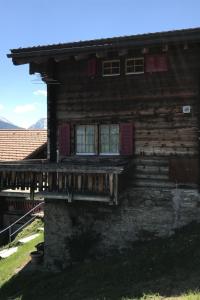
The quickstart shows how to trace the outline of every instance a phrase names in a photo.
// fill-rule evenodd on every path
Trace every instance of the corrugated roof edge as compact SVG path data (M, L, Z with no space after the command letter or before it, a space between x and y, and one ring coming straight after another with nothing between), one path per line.
M54 50L66 48L87 47L97 46L102 45L106 46L107 45L105 44L110 45L113 43L126 41L133 40L142 40L148 38L155 38L166 39L171 37L181 36L183 39L194 34L200 34L200 27L195 28L181 29L168 31L164 31L152 33L137 34L135 35L124 36L105 38L90 40L81 41L65 43L54 44L48 45L29 47L23 48L11 49L11 54L6 55L9 57L12 57L19 53L24 53L37 51L48 50Z

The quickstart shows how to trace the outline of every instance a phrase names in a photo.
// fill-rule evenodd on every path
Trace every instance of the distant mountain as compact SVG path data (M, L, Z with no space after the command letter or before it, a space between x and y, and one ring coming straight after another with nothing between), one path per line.
M23 129L20 127L15 125L6 119L7 118L0 117L0 129L5 129L9 130L10 128L10 130L17 129Z
M35 124L31 125L28 129L40 129L42 130L47 129L47 118L42 118L38 120Z

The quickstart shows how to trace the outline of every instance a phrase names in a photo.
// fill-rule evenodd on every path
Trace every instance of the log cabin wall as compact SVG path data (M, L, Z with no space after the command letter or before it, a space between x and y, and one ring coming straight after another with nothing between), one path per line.
M87 124L91 123L98 124L128 122L133 122L135 129L134 141L135 147L135 157L143 157L147 156L153 158L160 156L168 157L169 180L178 182L180 176L176 172L176 161L169 158L193 158L192 163L197 166L198 146L198 114L199 84L198 80L199 76L199 47L192 45L184 49L183 44L174 46L170 46L167 52L163 52L162 47L152 48L148 54L142 54L138 50L131 49L127 50L125 56L119 56L118 51L109 53L103 58L96 58L97 64L96 76L88 76L88 61L95 56L76 61L74 57L61 61L56 64L56 78L61 84L56 86L57 94L56 104L57 120L57 126L67 122L71 124L71 155L75 155L74 128L76 124ZM145 72L142 74L125 75L125 64L126 58L139 57L144 57L144 63L149 55L166 55L168 66L168 71L158 72ZM102 77L102 62L111 59L120 59L120 76ZM187 169L191 161L181 160L183 166ZM183 106L190 106L190 113L183 113ZM196 177L191 181L198 183L198 172L195 170ZM186 171L184 182L191 182ZM181 170L182 179L184 170ZM163 160L164 164L164 168L167 162Z

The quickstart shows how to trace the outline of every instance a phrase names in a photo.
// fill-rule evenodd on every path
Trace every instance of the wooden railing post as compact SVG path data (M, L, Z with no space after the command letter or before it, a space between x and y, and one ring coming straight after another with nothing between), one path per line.
M118 174L114 174L114 202L117 206L118 202Z
M16 190L18 189L23 190L30 189L30 199L34 201L34 192L50 192L64 193L83 194L83 198L98 196L107 199L106 202L110 197L110 203L118 204L118 176L119 172L118 169L100 169L95 170L91 168L87 170L83 169L78 169L74 167L74 169L64 165L60 166L50 164L46 166L41 165L37 168L37 164L32 163L32 170L28 163L21 166L20 164L18 169L14 163L13 170L9 168L4 170L1 170L0 183L2 189L11 188Z

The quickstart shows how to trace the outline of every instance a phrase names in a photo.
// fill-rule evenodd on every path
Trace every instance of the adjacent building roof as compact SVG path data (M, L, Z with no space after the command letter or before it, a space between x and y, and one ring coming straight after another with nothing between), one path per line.
M189 28L191 29L186 29L169 31L152 33L134 35L99 39L84 41L75 42L33 47L14 49L11 50L11 54L8 54L8 57L12 58L14 64L23 64L28 63L32 61L36 58L40 59L44 58L59 57L60 55L64 55L68 56L73 55L77 55L81 53L92 53L104 50L112 51L117 49L131 47L139 47L143 46L156 45L168 43L172 43L192 41L200 41L200 28Z
M34 156L38 158L37 155L42 149L44 147L46 147L47 135L47 131L45 130L0 130L0 161L11 161L22 160L30 158L34 158Z

